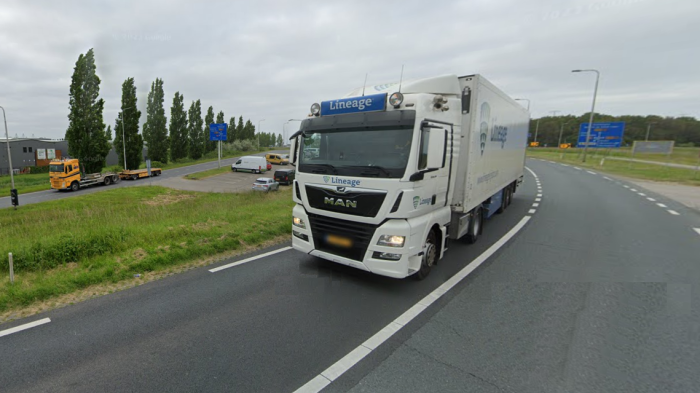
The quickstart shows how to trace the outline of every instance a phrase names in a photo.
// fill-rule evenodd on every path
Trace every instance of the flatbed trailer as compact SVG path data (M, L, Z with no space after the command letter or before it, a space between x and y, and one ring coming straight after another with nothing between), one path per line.
M77 191L81 188L96 185L109 185L120 181L120 177L117 173L112 172L85 174L81 174L79 160L67 158L56 160L50 162L49 174L50 178L50 184L52 189Z
M128 170L120 172L119 175L120 178L126 180L136 180L142 178L149 177L148 169L139 169L137 170ZM162 173L162 168L151 168L151 176L155 177L156 176L160 176Z

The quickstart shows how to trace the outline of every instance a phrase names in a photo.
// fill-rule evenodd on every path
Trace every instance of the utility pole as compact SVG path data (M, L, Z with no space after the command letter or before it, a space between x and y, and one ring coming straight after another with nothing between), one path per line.
M649 139L651 125L656 124L651 122L647 124L647 130L646 134L645 141L648 141Z
M540 119L538 117L536 124L536 130L534 138L534 142L537 142L538 131Z
M565 122L561 124L559 136L558 142L558 146L561 146L562 137L564 126L569 123L567 122Z
M259 119L257 132L258 136L258 149L260 149L260 132L261 134L260 123L263 121L265 121L265 119L261 119L260 121Z
M552 113L552 117L556 117L556 115L558 112L562 112L558 110L554 110L549 112Z
M589 121L586 137L584 148L583 160L584 164L586 162L587 152L588 146L590 142L590 136L593 122L595 106L596 99L600 74L598 70L592 69L586 69L580 70L572 70L572 72L596 72L596 80L595 84L593 97L592 104Z
M9 134L6 120L6 116L4 107L0 106L0 109L2 109L5 129L8 157L9 169L11 181L11 195L16 193L12 163L11 156L11 151L9 141ZM16 205L14 205L14 209L18 209Z

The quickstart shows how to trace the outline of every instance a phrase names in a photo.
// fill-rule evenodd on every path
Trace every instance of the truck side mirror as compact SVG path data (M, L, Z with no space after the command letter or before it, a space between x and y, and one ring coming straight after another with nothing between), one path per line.
M429 137L428 152L427 165L427 169L438 169L444 167L446 142L447 138L447 130L440 128L434 128L430 130Z
M289 163L291 164L295 164L297 160L297 144L299 137L297 136L293 137L290 141L290 152L289 156L290 158Z

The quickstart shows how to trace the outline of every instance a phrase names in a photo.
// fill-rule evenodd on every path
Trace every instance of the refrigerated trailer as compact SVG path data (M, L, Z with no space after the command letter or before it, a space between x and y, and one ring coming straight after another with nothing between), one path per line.
M312 104L310 116L301 123L299 131L291 137L290 160L298 166L293 196L296 205L293 210L292 244L295 249L328 260L389 277L402 278L412 275L423 279L448 249L450 240L462 239L470 243L476 242L482 232L484 220L507 209L513 194L522 182L530 114L520 105L480 75L446 75L397 84L378 85L356 90L344 98ZM313 148L318 154L303 154Z

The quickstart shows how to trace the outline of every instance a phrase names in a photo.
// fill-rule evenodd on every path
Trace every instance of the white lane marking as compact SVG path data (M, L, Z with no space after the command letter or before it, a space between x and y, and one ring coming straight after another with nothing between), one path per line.
M315 393L320 391L348 370L387 340L418 315L431 303L438 299L470 274L501 248L521 230L532 217L527 215L507 233L485 251L457 273L388 325L334 364L295 391L295 393Z
M560 165L568 167L570 165L567 164L563 164L563 163Z
M657 203L657 207L658 206L662 208L667 208L667 207L666 205L661 203Z
M637 192L639 191L633 188L631 188L630 191Z
M529 171L533 176L536 180L538 177L529 167L525 166L525 169Z
M700 234L700 228L693 228L696 233L698 233L699 236Z
M590 174L596 175L598 173L591 171L587 170L586 172Z
M536 198L535 200L536 202L540 202L541 200L541 198Z
M539 203L534 203L533 202L532 207L539 207Z
M667 211L671 214L674 215L680 215L680 213L676 212L678 211L668 209Z
M574 167L576 166L572 167L577 170L583 170L579 167Z
M612 179L606 176L604 176L604 179L609 180L613 181L612 180Z
M629 189L630 187L628 185L624 185L622 186Z
M646 199L650 201L654 202L657 201L653 198L647 197Z
M543 194L539 193L535 196L540 197L542 197L542 195Z
M51 322L50 318L45 318L40 320L17 326L16 327L0 331L0 337L6 336L15 333L41 325Z
M638 193L638 195L643 196L643 197L647 195L643 193Z
M530 214L532 214L536 213L536 209L531 209L527 212Z
M239 261L224 265L208 270L213 273L229 268L233 267L262 258L279 253L292 249L293 248L288 246L279 249L262 254L255 256Z

